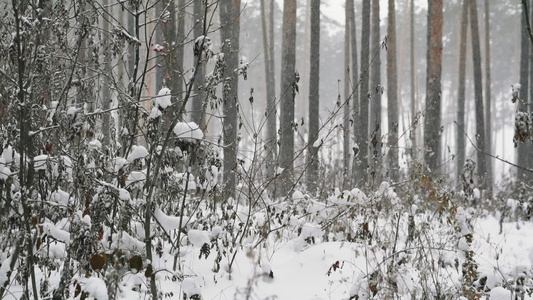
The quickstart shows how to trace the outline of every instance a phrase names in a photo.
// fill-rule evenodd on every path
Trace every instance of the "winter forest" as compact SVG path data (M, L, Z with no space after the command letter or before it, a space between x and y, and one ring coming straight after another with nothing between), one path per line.
M533 299L533 31L533 0L225 0L0 0L0 299L198 299L466 299L470 300Z

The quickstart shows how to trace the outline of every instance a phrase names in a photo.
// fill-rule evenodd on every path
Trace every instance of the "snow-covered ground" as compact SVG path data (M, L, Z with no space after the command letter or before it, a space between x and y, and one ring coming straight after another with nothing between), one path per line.
M368 196L356 189L339 193L322 200L314 199L297 191L287 201L268 202L250 208L246 203L229 203L234 213L229 219L205 210L194 215L181 217L167 214L160 208L155 209L152 230L154 238L154 261L146 260L143 226L138 222L131 220L132 230L112 234L106 226L99 244L101 251L90 259L91 270L86 272L73 260L74 275L68 282L69 299L150 299L149 275L155 273L157 289L161 299L421 299L461 299L470 287L478 299L510 299L516 295L532 300L533 282L533 221L501 222L500 216L449 205L445 211L422 209L413 204L405 206L388 184L383 184L376 193ZM74 247L76 233L72 224L77 222L90 226L92 219L78 211L70 221L63 219L55 224L48 222L42 223L43 237L49 238L35 251L42 261L35 266L36 281L43 293L40 299L47 299L60 284L67 247ZM0 284L10 279L3 299L21 299L24 291L16 276L7 276L11 259L4 252L1 257ZM18 263L15 272L20 272Z

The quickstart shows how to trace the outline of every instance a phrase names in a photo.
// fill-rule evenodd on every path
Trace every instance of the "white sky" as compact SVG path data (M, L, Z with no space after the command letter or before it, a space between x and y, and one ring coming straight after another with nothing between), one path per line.
M333 19L336 19L340 24L344 24L344 8L346 0L322 0L321 5L321 11L327 16ZM386 18L388 5L388 0L380 0L380 11L381 19ZM415 0L415 6L427 8L427 0ZM359 0L355 1L356 11L360 11L362 2ZM298 0L298 5L305 5L307 0ZM276 0L281 8L283 8L283 0ZM409 4L407 2L411 0L398 0L404 2L404 6ZM365 1L371 1L369 0L362 0Z

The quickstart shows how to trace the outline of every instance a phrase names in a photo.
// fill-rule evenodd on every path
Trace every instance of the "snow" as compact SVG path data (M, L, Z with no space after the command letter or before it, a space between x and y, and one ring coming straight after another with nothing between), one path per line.
M316 148L320 147L323 143L323 138L320 138L314 141L316 142L313 143L313 147Z
M209 167L211 168L206 169L204 173L205 177L204 175L205 181L200 184L201 188L207 190L205 191L209 191L211 190L217 185L218 181L218 175L219 171L217 167L213 165Z
M276 170L276 175L281 175L283 173L284 169L285 168L278 167Z
M293 192L292 199L296 201L304 200L305 198L304 194L301 191L297 190Z
M7 274L10 270L10 268L11 258L13 257L9 257L0 262L0 286L3 286L4 284L8 279Z
M490 293L489 300L505 300L507 299L512 300L512 292L502 287L497 287L493 289L492 289Z
M325 241L323 226L309 220L300 220L290 223L301 228L300 232L286 230L282 238L270 239L263 246L254 248L254 238L245 238L231 251L236 251L234 264L230 267L229 262L233 253L223 256L219 273L212 272L215 254L198 258L199 249L205 244L211 245L223 239L226 233L222 226L215 226L210 230L188 229L186 235L191 245L182 240L179 259L183 263L182 280L172 281L170 276L156 276L159 290L163 293L174 292L168 299L182 299L183 293L188 296L199 295L203 299L243 299L248 292L253 293L255 299L348 299L356 294L361 299L371 299L370 275L374 272L386 274L391 262L390 248L379 243L367 244L363 242ZM482 295L481 300L500 299L510 299L512 292L502 287L510 277L531 276L531 258L533 254L533 240L523 238L533 231L533 222L510 222L502 224L503 233L499 234L499 220L491 216L474 219L468 209L459 208L457 213L458 223L472 222L473 243L469 246L466 240L458 239L459 244L464 243L464 249L474 251L480 277L486 277L487 294ZM427 281L425 270L417 267L421 260L410 261L409 257L415 257L401 250L405 245L400 244L396 256L395 269L390 280L395 281L397 299L410 299L424 288L435 291L434 280L440 282L446 290L461 290L461 275L454 267L456 256L454 251L433 249L431 244L425 250L439 258L439 265L450 265L434 273L434 279ZM125 232L113 233L111 246L107 242L110 232L108 228L100 245L109 253L117 249L131 253L144 252L143 236L134 237ZM70 241L66 219L56 224L48 223L43 224L46 234L59 241L50 244L51 257L63 259L66 255L64 242ZM103 278L95 272L91 278L78 277L74 278L88 295L95 299L108 299L107 291ZM124 276L122 298L139 298L139 292L131 289L139 284L144 287L143 272L135 275L129 273ZM167 232L178 229L179 217L166 215L157 207L153 214ZM164 254L161 260L155 255L153 263L159 274L171 272L172 255ZM434 243L444 238L437 227L441 225L437 220L428 227L427 242ZM367 197L360 190L354 189L331 196L358 201ZM310 210L309 214L320 213L332 207L322 206L316 198L298 202L307 207L316 206L316 210ZM0 254L3 259L0 269L0 282L5 281L9 260ZM375 225L381 239L387 239L391 231L379 229L391 222L383 219L383 224ZM297 190L293 194L293 201L308 196ZM286 203L277 208L271 207L275 212L288 208ZM132 231L143 232L142 224L138 222L139 228ZM406 239L401 229L398 241ZM418 222L425 220L426 216L416 216ZM383 192L389 193L389 187L384 186ZM531 296L526 295L524 299L532 300ZM409 251L417 251L412 246ZM402 257L407 259L401 263ZM258 224L265 224L264 220Z
M190 298L195 295L201 296L201 288L203 284L202 283L201 279L197 277L190 277L184 279L181 285L184 294L185 294Z
M70 196L69 193L66 192L61 190L61 189L56 190L58 191L53 192L50 196L50 200L58 204L63 206L67 206L69 201Z
M102 148L102 143L99 141L95 139L96 140L94 140L90 142L89 143L89 148L92 150L98 150Z
M124 201L127 201L131 199L130 192L123 188L119 188L118 190L119 194L119 198Z
M209 234L207 231L193 230L189 230L187 233L188 238L191 243L196 247L201 248L204 244L208 244L210 243Z
M356 199L358 203L363 203L368 200L368 199L364 192L357 188L355 188L351 190L351 195Z
M2 154L3 163L8 164L10 164L13 160L13 150L11 146L7 146L7 147L3 149Z
M180 217L176 216L169 216L164 213L160 208L156 208L154 212L154 216L165 231L169 232L173 230L179 229L180 219ZM185 216L182 219L182 226L185 226L189 221L189 217Z
M127 160L130 163L138 159L144 158L148 156L149 154L148 150L143 146L138 146L134 145L130 154L128 155Z
M47 155L39 155L35 157L34 158L34 169L37 170L46 170L46 162L49 158L49 156Z
M127 162L127 160L121 157L115 157L114 162L115 162L114 167L114 172L116 173L121 169L122 169Z
M91 297L95 298L95 300L108 300L108 296L107 289L105 282L101 279L94 276L87 278L79 277L76 279L80 286L82 291L87 293Z
M11 171L9 167L2 167L3 163L2 160L4 160L0 158L0 180L4 180L6 179L11 175Z
M78 111L79 110L75 107L72 106L68 108L66 113L72 120L75 117Z
M167 107L171 105L171 90L165 87L166 88L162 88L158 93L158 95L154 100L154 106L162 109L163 110L167 108Z
M165 48L163 48L165 47L159 44L155 44L153 50L156 52L160 52L164 51Z
M113 242L110 246L109 243L102 243L102 246L107 249L108 245L110 250L118 249L136 252L143 251L145 244L139 240L125 232L121 232L120 234L113 234L111 239ZM144 234L143 230L140 231ZM144 237L139 238L145 238ZM105 240L107 239L102 239Z
M177 137L186 140L191 141L196 140L200 140L204 137L203 133L199 128L199 127L196 123L192 122L184 123L186 122L178 122L175 126L173 130Z
M55 226L54 224L50 223L45 223L43 224L42 224L44 232L52 237L57 240L66 243L70 243L70 233L66 231L60 229Z
M161 116L162 116L162 112L156 107L154 107L151 109L150 116L148 116L152 119L155 119Z
M141 170L143 171L132 171L128 176L126 183L128 186L133 184L140 183L146 180L146 170Z

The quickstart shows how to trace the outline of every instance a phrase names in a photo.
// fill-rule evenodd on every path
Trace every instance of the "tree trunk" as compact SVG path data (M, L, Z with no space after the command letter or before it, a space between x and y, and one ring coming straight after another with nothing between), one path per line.
M442 47L443 4L442 0L429 0L428 9L427 64L426 99L426 115L424 125L425 132L424 136L425 152L424 156L427 168L432 172L436 172L439 166L441 149L440 150L441 104L441 84L442 62Z
M416 94L416 87L415 80L416 82L415 55L415 41L414 16L415 18L414 9L414 0L411 0L410 5L410 92L411 96L410 109L412 128L410 133L411 147L411 155L412 159L416 160L418 151L417 150L417 145L418 141L417 139L418 125L414 122L418 118L416 108L417 97Z
M528 86L529 80L529 60L530 42L528 34L525 13L526 8L522 5L521 30L521 45L520 68L520 83L521 87L519 96L520 98L517 108L519 112L527 112L528 94L529 90ZM517 164L520 166L528 166L528 148L526 143L518 143L517 148ZM517 172L518 180L524 180L527 174L523 169L518 169Z
M274 24L273 20L274 10L274 1L269 1L268 11L264 0L261 0L261 9L263 38L263 47L265 55L265 71L266 95L267 99L266 110L266 148L267 153L266 158L268 162L272 162L276 161L277 151L277 137L276 114L275 78L274 57ZM267 181L274 177L275 169L275 164L271 163L266 166Z
M533 150L533 138L530 143L525 143L526 149L526 153L528 153L527 158L527 165L529 169L533 169L533 158L531 154ZM530 47L529 68L529 72L530 86L533 86L533 44ZM527 110L529 110L530 116L533 111L533 90L529 88L529 104ZM533 183L533 172L526 172L525 175L526 179L530 184ZM528 4L528 8L530 9L529 20L529 26L531 26L531 16L533 16L533 6L530 0ZM530 35L530 42L533 43L533 39L532 39Z
M465 121L465 88L466 66L466 57L468 17L468 0L463 0L461 17L460 32L459 54L458 83L457 115L456 138L457 149L456 174L457 179L461 178L465 161L465 136L464 132L466 132Z
M280 164L283 169L281 176L282 181L281 188L281 193L284 197L288 191L289 192L293 184L293 180L294 142L294 132L293 128L294 114L294 100L297 89L297 85L298 77L295 72L296 32L296 0L284 0L283 21L283 26L281 80L281 92L280 99L281 103L280 126L281 137L280 142Z
M191 120L199 125L202 130L204 126L204 101L206 100L205 93L205 67L206 59L204 51L196 51L194 57L194 65L198 70L194 79L194 91L196 95L192 100L192 105ZM203 6L204 8L203 0L194 0L193 11L195 23L194 24L194 36L195 40L204 35L203 21L204 15ZM200 42L200 47L201 45L205 42ZM225 3L229 1L224 1Z
M225 198L230 197L235 197L236 183L237 157L238 139L237 141L238 99L238 75L233 71L239 68L239 57L238 53L239 49L240 17L240 0L220 1L221 39L223 42L222 52L227 66L225 72L226 83L224 84L223 101L223 111L224 115L223 132L224 150L223 177L223 181L225 189L224 193Z
M487 183L490 182L490 174L487 167L487 156L481 152L482 151L486 152L485 130L483 93L481 59L480 40L478 24L477 5L476 0L469 0L470 7L470 18L473 56L474 76L475 111L476 115L476 133L477 147L482 150L477 152L477 173L482 187L487 187Z
M292 183L294 155L294 132L293 128L294 116L294 100L297 90L297 79L295 66L296 56L296 0L285 0L283 3L283 37L281 49L281 93L280 98L281 104L280 125L280 131L281 135L279 153L280 151L280 165L283 170L281 177L281 195L285 196L288 191L292 188Z
M486 146L486 150L490 153L492 153L492 122L491 85L491 71L490 60L491 62L490 53L490 17L489 0L484 0L485 8L485 74L485 126ZM492 188L492 163L490 159L486 159L487 169L487 183L489 188Z
M369 61L370 43L370 25L371 5L371 1L363 1L362 12L362 25L361 46L360 87L359 101L357 110L357 104L354 104L359 115L356 115L357 123L355 138L357 143L358 153L354 158L353 176L355 185L359 183L366 177L366 175L368 168L368 143L369 97L369 69L370 65Z
M309 164L307 173L308 191L315 194L317 189L318 169L318 147L315 147L314 143L318 137L319 129L319 83L320 61L320 0L311 0L311 15L310 19L311 27L310 72L309 91L309 135L308 152Z
M350 159L351 155L350 144L350 117L351 111L350 103L351 91L352 91L350 83L350 66L351 25L350 12L353 12L354 8L354 4L353 0L347 0L345 4L345 24L344 47L344 106L343 127L344 127L343 136L343 189L349 188L347 187L351 185L351 177L348 176L350 169Z
M111 54L109 50L110 47L109 44L103 47L103 67L105 73L103 77L103 84L101 85L102 109L104 111L108 110L112 102L110 86L112 83L110 79L110 74L112 74L111 58ZM102 4L106 12L102 14L102 36L104 41L110 41L109 26L110 28L109 15L113 15L112 7L109 7L109 0L103 0ZM103 114L102 127L103 139L103 143L106 147L110 145L110 129L111 115L108 111Z
M369 160L372 166L371 174L373 178L377 179L375 182L381 183L381 163L380 163L382 154L381 129L381 100L382 96L381 77L381 61L380 56L381 49L380 26L380 11L379 0L372 0L371 40L371 53L376 56L371 66L370 83L370 91L371 95L369 127L371 132L370 141L370 149L372 149L372 159Z
M158 26L158 42L164 47L163 54L165 55L158 59L158 64L161 66L157 68L156 92L163 87L167 87L171 90L172 96L172 101L174 108L171 114L165 114L166 124L170 124L176 117L177 110L181 105L182 84L183 54L183 38L184 32L183 23L183 17L179 15L176 10L176 4L174 0L161 1L157 4L158 10L158 17L165 14ZM178 9L182 8L183 0L178 0Z
M176 26L177 32L176 36L177 44L176 52L175 57L175 69L173 70L175 78L171 79L174 85L173 79L175 79L175 87L173 84L172 87L176 89L173 94L177 95L177 100L178 102L174 110L177 115L177 109L182 106L183 97L184 89L184 80L183 76L184 64L184 51L185 29L185 0L177 0L177 11L175 15L177 22ZM176 116L177 118L182 119L182 116Z
M389 0L388 19L388 37L387 60L387 92L388 106L387 110L388 114L388 147L389 145L388 161L391 181L397 182L399 178L398 151L398 136L399 116L397 90L398 79L397 76L396 47L395 6L394 0Z

